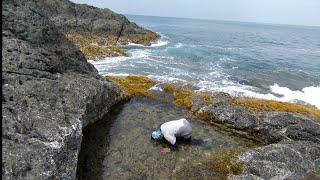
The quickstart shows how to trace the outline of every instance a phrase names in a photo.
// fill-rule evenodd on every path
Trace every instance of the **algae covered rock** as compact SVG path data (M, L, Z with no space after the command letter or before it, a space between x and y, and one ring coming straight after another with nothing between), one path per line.
M87 62L84 56L74 44L67 39L40 9L34 1L30 0L23 1L5 0L3 4L2 27L3 46L2 51L2 87L3 91L2 106L3 119L2 124L2 179L75 179L77 163L77 157L80 147L82 135L82 128L91 122L95 121L101 116L107 112L110 107L120 99L122 91L118 86L111 82L106 81L98 75L97 70Z

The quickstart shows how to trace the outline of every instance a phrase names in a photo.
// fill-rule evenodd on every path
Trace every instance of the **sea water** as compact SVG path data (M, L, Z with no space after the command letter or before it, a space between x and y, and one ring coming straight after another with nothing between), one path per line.
M148 47L131 43L124 47L128 53L130 57L115 57L103 59L99 61L90 61L98 70L101 75L145 75L162 82L175 82L190 83L198 87L200 91L223 91L236 96L240 96L270 99L289 102L304 102L320 108L320 27L313 27L235 22L159 17L135 16L129 15L129 19L141 26L159 33L163 38Z

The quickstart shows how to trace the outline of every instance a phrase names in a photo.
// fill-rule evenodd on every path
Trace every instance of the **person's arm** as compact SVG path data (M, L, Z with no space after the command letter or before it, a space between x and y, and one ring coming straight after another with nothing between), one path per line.
M165 139L169 146L169 147L164 148L163 147L162 152L166 153L169 152L176 150L177 150L178 147L176 142L176 138L175 136L165 132L163 132L164 138Z
M172 144L167 141L166 142L167 146L162 148L161 151L163 153L168 153L173 151L177 151L178 149L178 148L177 144L172 145Z
M175 144L172 145L171 143L169 147L171 151L175 151L178 150L178 146L176 142Z

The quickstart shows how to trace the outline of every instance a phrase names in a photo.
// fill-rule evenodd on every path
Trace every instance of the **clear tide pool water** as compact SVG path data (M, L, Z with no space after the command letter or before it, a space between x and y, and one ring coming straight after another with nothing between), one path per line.
M134 98L128 102L115 106L107 115L97 122L87 126L84 130L84 134L82 142L77 171L77 175L78 179L139 179L205 179L216 180L225 179L222 172L214 168L213 163L222 161L226 152L239 152L257 147L256 143L247 139L235 136L230 132L223 131L207 122L195 119L187 110L176 106L151 100L140 98ZM193 129L191 143L184 143L177 140L178 148L170 153L162 153L161 149L168 146L168 144L151 140L151 133L163 123L180 118L187 118Z
M150 29L161 34L162 38L149 47L134 44L130 44L124 47L128 51L129 57L114 57L103 59L99 61L90 61L98 70L101 75L145 75L162 82L181 82L190 83L199 87L199 91L220 91L227 92L233 95L269 99L290 102L305 102L320 108L320 27L315 27L280 25L204 20L173 18L138 16L126 16L132 21L143 27Z

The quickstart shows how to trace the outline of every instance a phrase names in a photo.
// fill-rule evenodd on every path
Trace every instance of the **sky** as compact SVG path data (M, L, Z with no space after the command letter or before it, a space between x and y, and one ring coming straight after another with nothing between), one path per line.
M320 0L70 0L76 3L87 4L102 8L108 8L118 13L136 15L145 15L169 17L177 17L203 19L226 20L232 21L255 22L261 23L284 24L299 25L320 26Z

